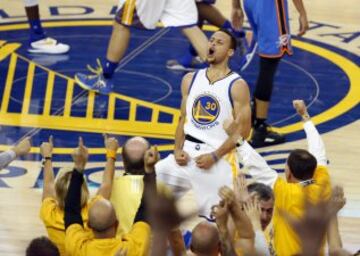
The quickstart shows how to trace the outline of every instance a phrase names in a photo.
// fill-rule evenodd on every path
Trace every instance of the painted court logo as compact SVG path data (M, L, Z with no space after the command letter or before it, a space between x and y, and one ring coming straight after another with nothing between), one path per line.
M201 125L209 125L215 122L220 112L220 109L219 104L216 98L209 94L202 94L195 99L192 109L192 113L193 119L196 122Z

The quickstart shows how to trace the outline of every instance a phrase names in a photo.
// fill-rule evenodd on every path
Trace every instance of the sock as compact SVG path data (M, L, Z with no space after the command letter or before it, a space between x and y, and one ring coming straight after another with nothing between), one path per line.
M33 20L28 20L30 28L30 42L34 42L45 38L46 36L44 31L41 25L41 21L39 19L35 19Z
M118 63L110 61L107 59L106 59L104 64L103 65L103 76L107 79L111 79L118 65Z
M254 124L254 128L256 129L260 127L260 126L265 124L266 120L266 118L255 118Z

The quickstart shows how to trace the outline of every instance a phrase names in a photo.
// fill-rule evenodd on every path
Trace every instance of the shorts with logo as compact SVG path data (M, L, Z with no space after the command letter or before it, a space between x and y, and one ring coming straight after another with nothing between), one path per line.
M220 187L225 185L233 188L233 178L237 171L237 162L234 154L230 153L224 158L222 158L213 165L210 169L206 170L197 167L195 161L196 157L202 154L213 152L214 148L206 144L185 140L183 149L191 158L186 166L180 166L176 163L174 155L172 154L157 163L155 167L157 179L166 184L171 189L176 199L182 196L191 189L193 190L199 209L199 215L209 218L210 216L212 206L218 204L220 199L218 195L218 191Z
M288 11L287 0L244 0L244 9L254 34L255 39L258 43L258 52L260 56L267 57L280 57L285 53L292 54L291 39L288 16Z
M194 0L119 0L118 10L115 19L117 22L126 26L133 26L148 29L154 29L160 20L165 27L184 27L197 25L198 15L196 5Z

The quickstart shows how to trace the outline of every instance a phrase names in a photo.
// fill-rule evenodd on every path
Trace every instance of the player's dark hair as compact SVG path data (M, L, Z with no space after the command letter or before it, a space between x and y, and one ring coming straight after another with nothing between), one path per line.
M272 190L271 187L268 186L262 183L255 182L253 183L248 185L247 188L249 193L256 192L257 196L258 196L259 200L267 201L271 199L274 199L274 195Z
M237 42L236 38L231 31L230 31L226 29L222 28L217 31L220 31L226 34L230 37L231 41L230 44L230 48L234 50L235 52L237 47Z
M287 164L290 170L290 171L294 177L300 180L305 180L312 179L317 165L317 161L316 159L312 154L305 150L301 149L294 149L290 154L287 160Z
M60 256L59 250L58 249L47 237L43 236L42 237L36 238L32 240L26 250L26 256Z

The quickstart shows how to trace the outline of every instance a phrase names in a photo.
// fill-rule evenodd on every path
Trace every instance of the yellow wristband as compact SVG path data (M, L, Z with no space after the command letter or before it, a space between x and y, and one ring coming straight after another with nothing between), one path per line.
M106 153L106 158L111 158L115 160L116 160L117 154L117 152L113 150L107 150Z

